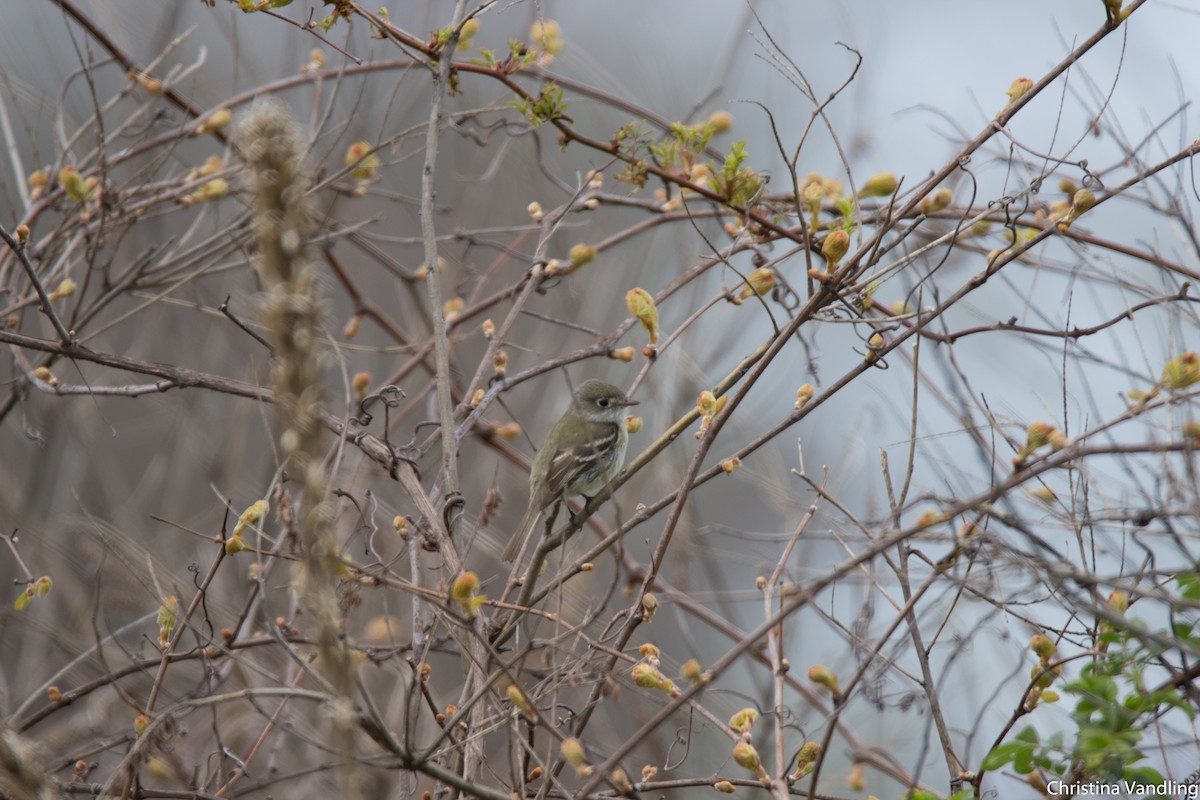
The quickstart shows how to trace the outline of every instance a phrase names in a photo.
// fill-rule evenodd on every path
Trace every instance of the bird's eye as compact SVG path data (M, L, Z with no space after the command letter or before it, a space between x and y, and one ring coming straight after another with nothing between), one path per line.
M601 398L596 401L598 405L603 408L607 408L610 404L610 400L606 398Z

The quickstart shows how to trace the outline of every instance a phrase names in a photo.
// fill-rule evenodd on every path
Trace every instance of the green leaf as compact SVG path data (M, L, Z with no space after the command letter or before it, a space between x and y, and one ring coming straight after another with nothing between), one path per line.
M1019 752L1030 752L1033 748L1028 742L1013 741L999 745L990 752L981 762L981 769L987 771L994 771L1013 761Z

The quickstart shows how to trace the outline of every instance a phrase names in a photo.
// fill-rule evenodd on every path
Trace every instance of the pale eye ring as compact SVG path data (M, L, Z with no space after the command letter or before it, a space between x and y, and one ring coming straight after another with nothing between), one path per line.
M606 398L602 398L597 400L598 405L603 408L607 408L610 404L610 400Z

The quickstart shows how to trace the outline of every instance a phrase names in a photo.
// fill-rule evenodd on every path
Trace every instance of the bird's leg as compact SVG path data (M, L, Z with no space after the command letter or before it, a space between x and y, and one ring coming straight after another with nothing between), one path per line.
M567 508L570 520L572 525L581 526L581 521L578 515L572 507L568 504ZM580 495L583 499L585 508L594 499L590 496L584 495Z
M546 515L544 532L545 536L549 537L553 530L553 526L556 521L558 515L563 504L563 500L560 496L555 502L551 509L550 513ZM569 504L568 506L568 513L572 513Z

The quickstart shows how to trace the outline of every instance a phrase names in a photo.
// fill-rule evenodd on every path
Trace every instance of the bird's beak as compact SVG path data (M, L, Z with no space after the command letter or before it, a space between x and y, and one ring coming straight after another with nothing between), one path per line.
M626 399L620 404L626 407L631 406L639 405L639 401Z

